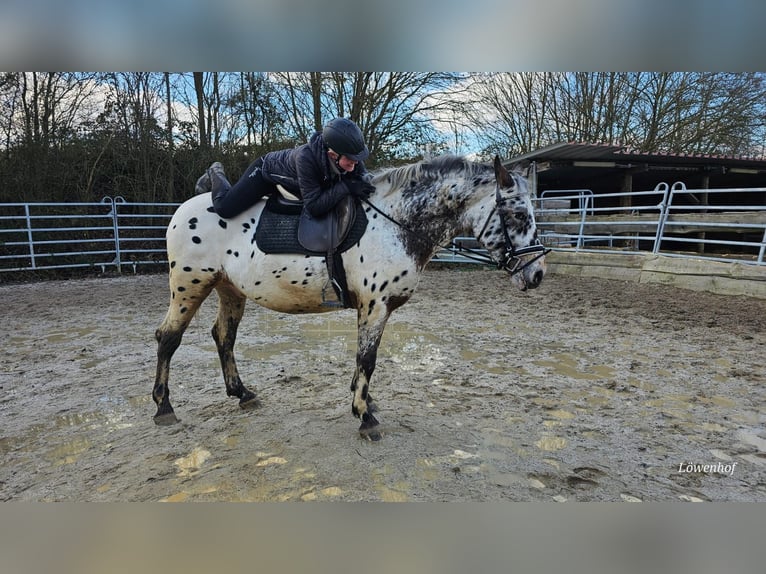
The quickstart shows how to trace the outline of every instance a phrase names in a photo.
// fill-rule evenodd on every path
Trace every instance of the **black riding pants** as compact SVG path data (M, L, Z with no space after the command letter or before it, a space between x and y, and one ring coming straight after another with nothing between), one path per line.
M275 186L264 178L262 172L263 158L258 158L249 165L247 169L237 182L232 187L226 180L216 179L213 174L212 188L213 206L218 215L226 219L231 218L241 213L256 203L263 197L275 191Z

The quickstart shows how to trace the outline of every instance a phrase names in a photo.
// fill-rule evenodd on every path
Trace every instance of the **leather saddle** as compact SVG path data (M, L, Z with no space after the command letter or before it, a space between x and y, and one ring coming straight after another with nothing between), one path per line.
M298 232L297 239L301 246L310 251L332 253L338 248L348 235L356 217L355 205L351 196L346 196L327 214L318 218L314 217L305 210L302 211L298 226Z
M364 206L354 198L342 201L332 213L325 217L315 218L303 213L303 204L301 200L285 191L269 195L252 239L265 254L300 254L322 256L327 254L328 248L338 253L342 253L357 243L364 233L368 222ZM301 240L299 241L299 227Z
M340 254L359 240L366 227L367 221L361 206L349 195L339 202L333 210L321 217L313 217L302 207L304 202L277 184L278 193L271 195L257 227L254 239L265 253L302 252L308 254L325 256L329 279L322 291L323 306L348 307L346 278ZM338 299L334 302L326 295L333 291ZM289 246L296 241L293 247Z

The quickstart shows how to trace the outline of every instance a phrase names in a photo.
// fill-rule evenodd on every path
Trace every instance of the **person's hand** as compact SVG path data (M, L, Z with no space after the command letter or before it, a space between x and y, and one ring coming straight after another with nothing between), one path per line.
M375 190L375 186L361 179L354 179L346 181L346 184L349 190L350 194L357 198L364 199L368 198Z

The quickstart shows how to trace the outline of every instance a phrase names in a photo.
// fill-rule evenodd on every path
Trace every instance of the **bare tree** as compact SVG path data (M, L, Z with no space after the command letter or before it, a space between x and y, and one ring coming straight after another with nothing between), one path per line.
M93 95L98 85L97 74L83 74L68 72L22 72L3 75L0 84L0 96L3 102L4 145L7 159L14 162L14 168L10 173L11 179L5 180L8 187L15 190L16 199L32 199L41 198L50 193L50 182L61 181L68 177L77 178L77 173L62 173L62 167L58 162L60 157L54 157L54 151L69 145L77 134L92 118L88 101ZM11 160L10 151L14 149L18 152Z
M273 102L272 88L265 73L246 72L239 74L236 84L228 97L227 102L232 118L231 122L232 131L238 133L238 137L249 149L266 149L273 143L280 140L282 120L276 111L276 107ZM240 133L244 125L244 134Z
M756 153L762 148L764 105L766 98L766 86L762 75L753 73L736 74L722 73L659 73L647 75L647 80L641 91L640 108L642 113L637 124L644 131L639 131L637 139L643 149L680 153L724 154L735 155Z
M5 159L9 159L13 146L17 144L17 140L18 128L16 124L16 119L21 106L20 73L16 72L0 74L0 126L3 130L2 147Z
M476 100L472 106L466 108L466 113L470 119L475 133L490 153L498 153L502 156L524 153L541 146L550 138L549 130L550 118L558 112L552 99L554 86L552 76L548 73L538 73L520 74L504 73L475 75L470 88L476 95Z
M680 153L748 153L760 148L763 137L764 104L766 93L762 74L684 73L629 73L623 72L579 73L553 73L489 74L473 76L472 89L477 93L477 104L468 112L476 126L478 136L487 149L509 150L513 153L524 153L543 146L564 141L621 143L634 149Z
M312 133L332 117L345 116L356 122L362 130L371 153L371 164L394 161L399 156L411 158L422 152L425 144L443 140L444 136L435 129L433 122L435 116L458 108L456 97L462 75L443 73L425 73L335 72L331 73L282 73L273 75L279 104L287 116L298 141L305 141Z
M572 141L613 142L624 139L625 134L621 126L625 125L625 113L629 114L630 104L624 100L632 95L628 74L611 72L603 73L579 73L557 74L553 79L552 90L555 95L555 112L551 114L554 132Z
M210 148L210 139L208 133L206 118L205 92L204 83L204 72L193 72L194 85L194 89L196 97L199 140L199 144L201 148Z
M174 194L175 170L175 144L173 135L174 115L173 109L172 88L170 80L170 73L164 71L163 75L165 88L166 120L167 162L167 170L166 201L172 201Z

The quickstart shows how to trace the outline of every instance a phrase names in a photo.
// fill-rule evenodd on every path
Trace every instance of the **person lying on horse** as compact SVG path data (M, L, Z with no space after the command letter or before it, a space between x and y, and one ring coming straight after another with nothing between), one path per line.
M375 189L369 182L364 160L370 155L360 128L348 118L339 117L329 121L320 132L315 132L307 143L294 148L270 152L252 162L238 181L232 186L226 178L223 166L220 162L214 162L198 180L195 189L197 193L211 192L214 209L219 216L225 219L234 217L250 207L263 197L273 194L277 185L303 201L305 210L315 217L320 217L330 212L344 197L351 196L367 198Z

